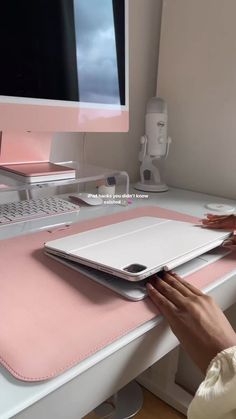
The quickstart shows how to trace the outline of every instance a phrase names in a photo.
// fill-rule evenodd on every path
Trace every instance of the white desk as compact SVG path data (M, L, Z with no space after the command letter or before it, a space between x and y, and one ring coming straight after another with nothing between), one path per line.
M140 374L164 355L177 346L178 342L162 318L158 317L135 330L97 353L55 379L40 383L25 383L15 380L5 369L0 367L0 419L7 419L14 416L18 419L28 418L33 419L77 419L84 416L103 401ZM82 207L81 212L81 220L93 218L117 212L126 211L134 207L156 205L202 218L206 211L204 204L211 202L220 202L236 206L236 201L228 200L182 190L173 189L166 193L160 194L152 194L149 199L143 199L137 200L128 207L117 206L95 207ZM228 277L212 284L207 291L217 300L221 307L225 309L236 302L236 272L232 272ZM140 193L135 190L131 193Z

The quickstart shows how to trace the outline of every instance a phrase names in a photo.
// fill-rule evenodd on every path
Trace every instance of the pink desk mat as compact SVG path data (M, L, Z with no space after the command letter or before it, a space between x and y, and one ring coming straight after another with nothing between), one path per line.
M146 322L152 319L158 315L157 310L148 298L139 302L129 302L111 291L45 256L42 250L45 241L71 234L141 216L154 216L192 222L198 221L192 217L156 207L149 207L130 210L125 212L79 223L64 231L50 232L45 231L12 239L0 241L1 268L0 287L0 362L9 372L17 378L24 381L37 381L46 380L60 374ZM228 256L212 265L205 268L190 276L187 280L201 288L214 281L236 268L236 262L234 258Z

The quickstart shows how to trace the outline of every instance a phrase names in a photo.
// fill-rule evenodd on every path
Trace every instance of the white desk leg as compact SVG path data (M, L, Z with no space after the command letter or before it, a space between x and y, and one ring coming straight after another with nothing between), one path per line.
M175 377L178 366L179 351L179 347L177 347L164 357L155 364L149 368L143 373L138 377L137 381L141 384L151 392L162 400L182 413L186 415L188 407L193 397L193 396L186 391L177 384L175 382Z

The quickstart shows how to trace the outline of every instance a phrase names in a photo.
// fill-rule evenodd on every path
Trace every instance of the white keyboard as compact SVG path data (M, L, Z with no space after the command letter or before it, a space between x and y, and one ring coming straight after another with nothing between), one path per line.
M76 220L79 213L79 206L62 199L53 197L49 197L45 198L24 200L17 202L13 202L4 204L0 204L0 228L3 226L12 225L18 223L24 223L33 220L41 220L47 225L54 225L70 223Z

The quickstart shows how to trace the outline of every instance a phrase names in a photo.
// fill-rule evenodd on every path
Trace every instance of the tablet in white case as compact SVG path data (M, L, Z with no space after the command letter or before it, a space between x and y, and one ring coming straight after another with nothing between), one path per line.
M140 281L161 270L161 269L170 270L220 245L230 234L229 232L212 230L208 230L189 223L151 217L141 217L125 221L94 229L45 243L45 250L47 253L57 255L66 259L74 261L108 273L130 281Z

